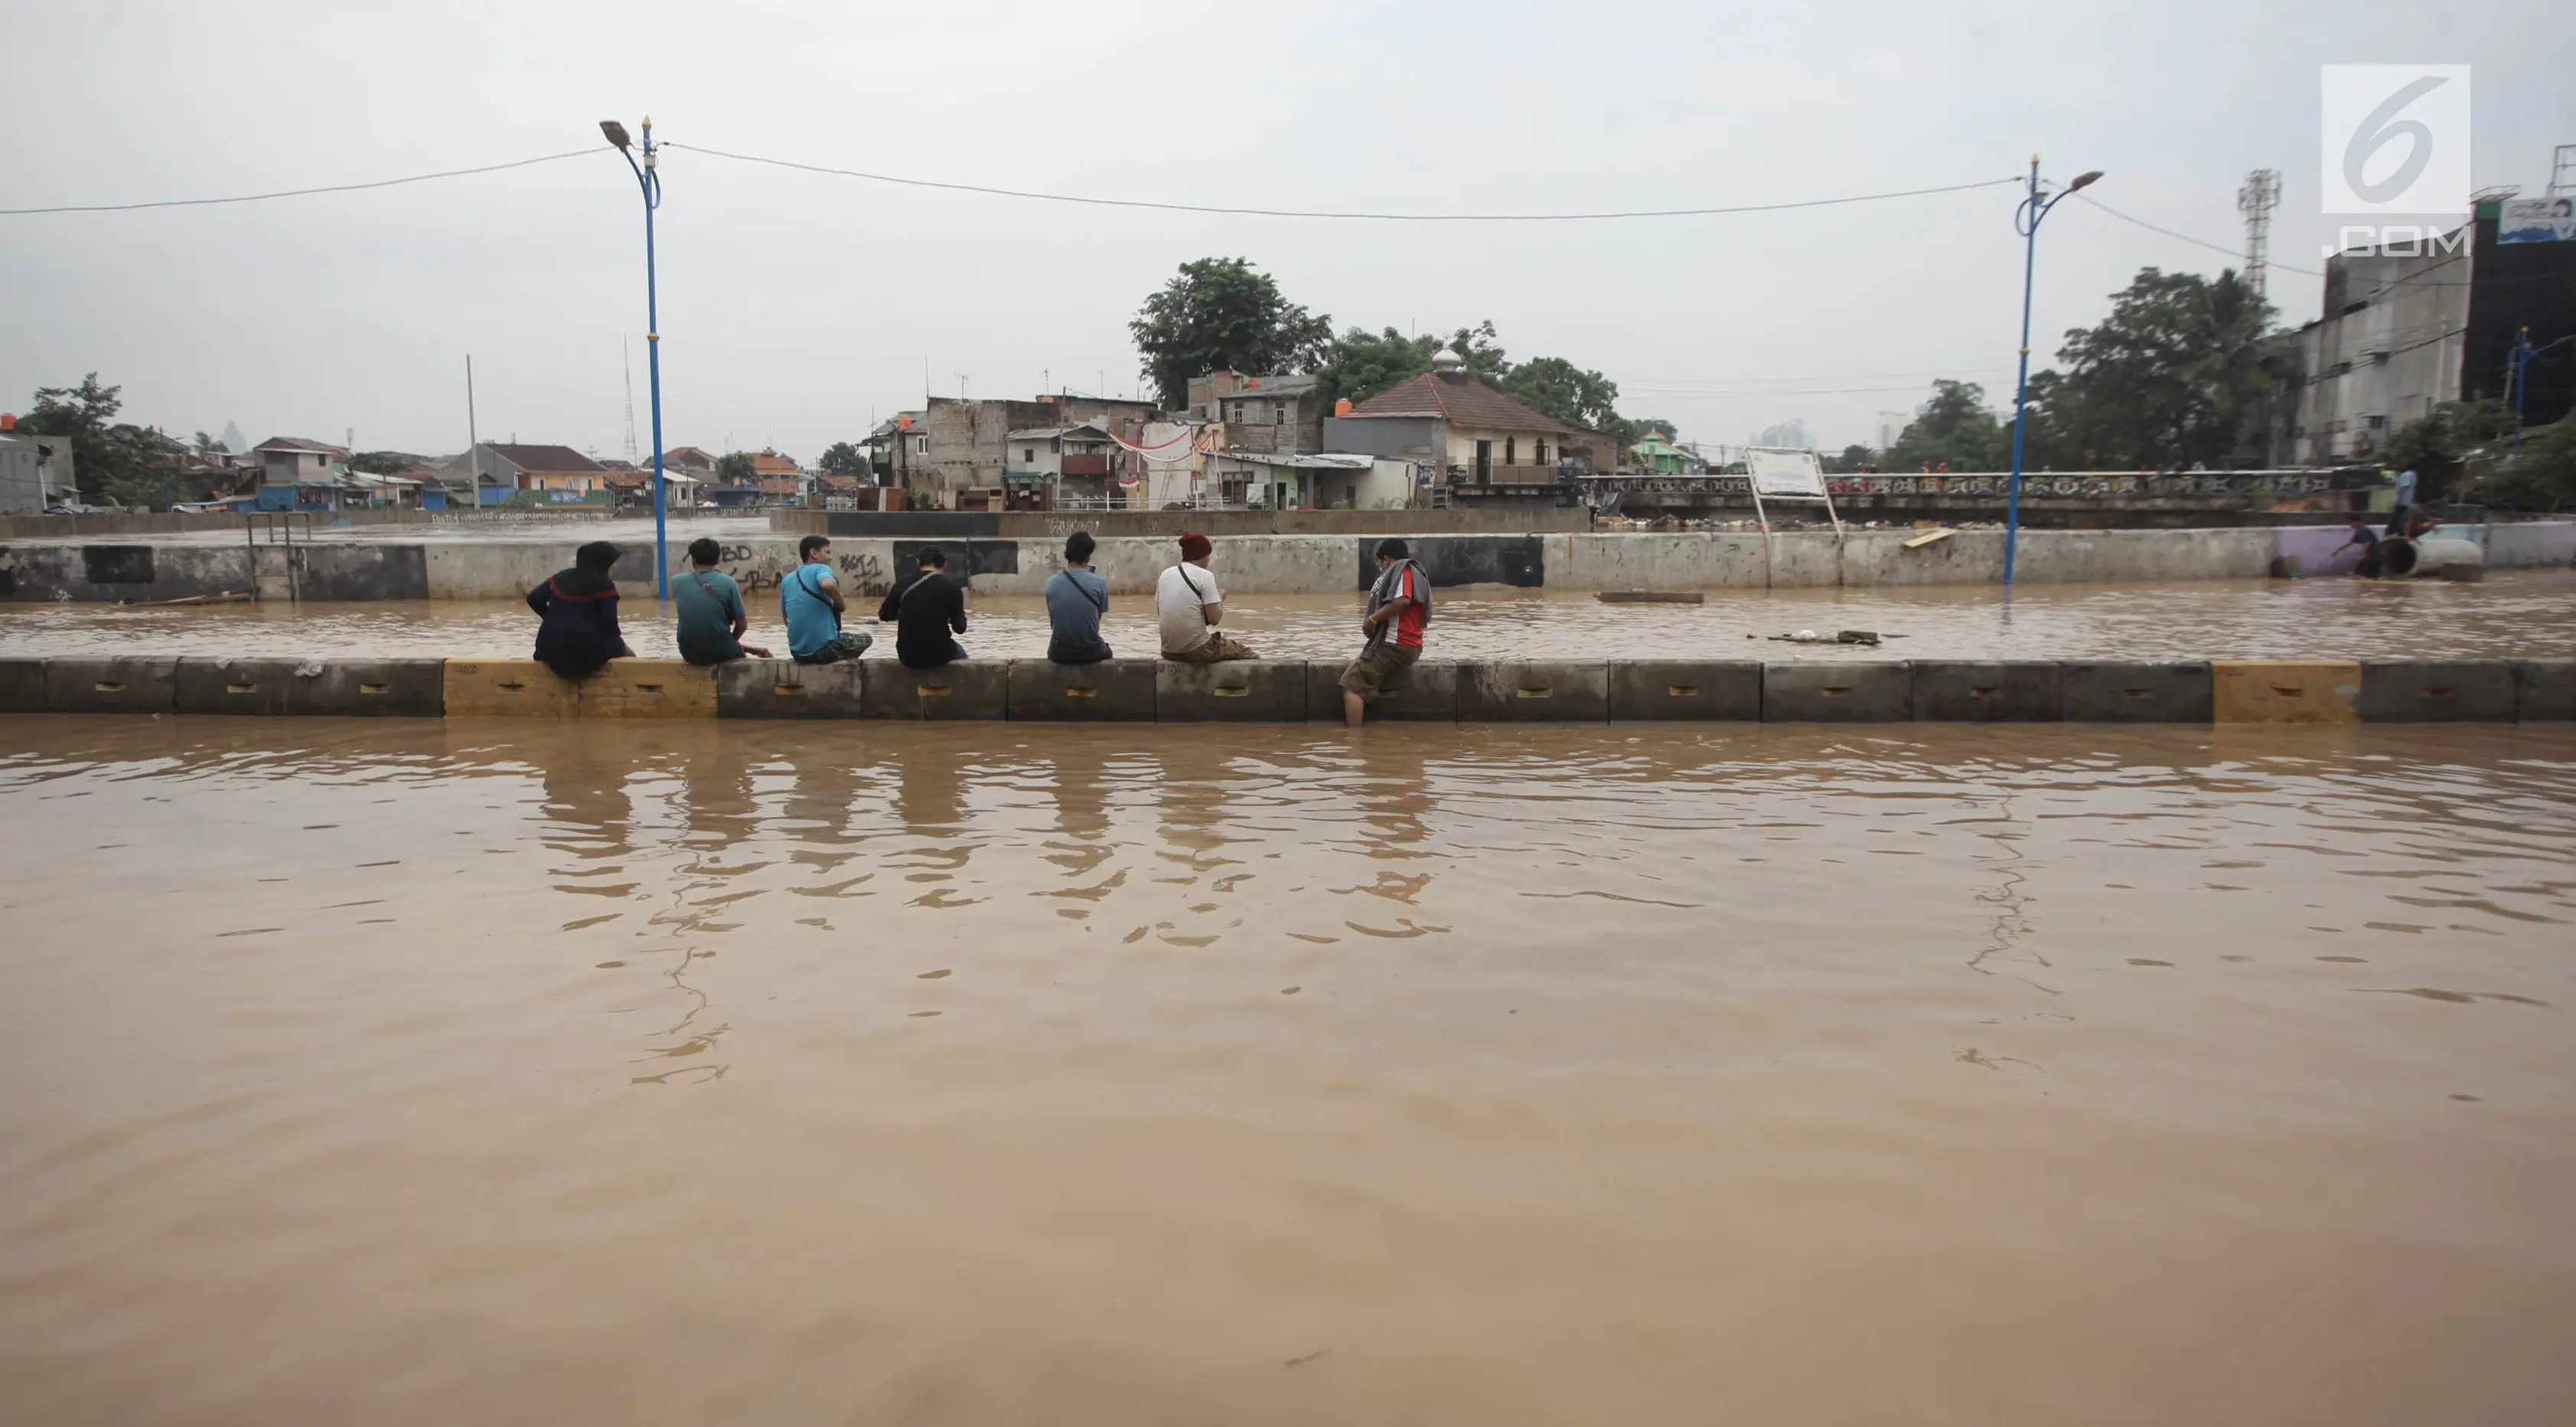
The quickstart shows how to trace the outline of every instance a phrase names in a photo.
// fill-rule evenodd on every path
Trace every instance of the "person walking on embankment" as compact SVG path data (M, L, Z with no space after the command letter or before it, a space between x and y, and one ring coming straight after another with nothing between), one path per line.
M881 605L878 620L897 624L896 651L900 664L912 669L931 669L968 657L966 649L953 636L967 631L964 591L944 574L946 556L938 545L925 545L917 555L918 571L913 579L897 584Z
M1183 664L1201 665L1258 658L1254 651L1219 631L1224 612L1224 595L1208 568L1213 543L1206 535L1194 532L1179 537L1181 561L1161 572L1156 587L1162 658Z
M1422 653L1425 629L1432 613L1431 580L1421 565L1411 560L1407 543L1398 537L1382 541L1376 551L1381 574L1370 590L1362 629L1368 640L1360 656L1344 669L1340 679L1347 728L1358 729L1363 725L1366 703L1413 666Z
M671 585L679 652L684 660L694 666L708 667L749 657L769 658L769 649L740 642L749 624L739 584L719 569L721 546L713 537L699 537L688 546L691 568Z
M621 553L616 544L598 540L578 547L573 566L561 571L527 593L526 602L541 619L533 656L566 680L576 680L594 674L614 657L635 657L622 635L618 620L618 593L611 572Z
M847 607L831 567L831 548L827 537L809 534L798 541L799 564L781 583L781 611L788 630L790 653L796 663L814 665L830 664L858 658L873 642L872 635L844 631L841 623Z

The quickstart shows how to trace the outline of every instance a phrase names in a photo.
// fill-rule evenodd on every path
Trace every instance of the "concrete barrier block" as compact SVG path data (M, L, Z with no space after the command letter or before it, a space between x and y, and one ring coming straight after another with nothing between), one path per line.
M2516 690L2516 718L2523 722L2553 722L2576 721L2576 659L2518 659L2507 662Z
M675 660L616 659L590 677L575 682L562 679L541 663L530 660L447 661L444 671L444 706L449 717L668 718L714 718L718 709L713 671Z
M1912 718L1924 722L2055 722L2063 718L2061 670L2053 662L1914 661L1912 665Z
M1044 659L1011 660L1008 675L1007 717L1013 721L1081 721L1154 722L1157 716L1157 660L1130 658L1116 658L1083 665L1060 664Z
M848 660L826 665L802 665L791 659L741 659L716 666L718 717L762 719L851 718L864 716L863 689L867 670L864 661Z
M674 659L616 659L597 673L574 683L577 715L584 718L716 718L717 694L714 671Z
M1611 721L1758 721L1762 716L1763 665L1753 661L1694 662L1688 661L1617 661L1609 665L1608 716Z
M157 713L175 711L176 657L53 658L45 660L43 699L46 710L58 713Z
M175 707L182 713L276 716L440 717L444 708L444 661L432 659L336 660L270 658L225 660L189 657L180 659L176 674Z
M578 711L574 685L558 677L547 667L532 660L448 660L443 669L443 707L447 717L577 717Z
M1899 661L1856 661L1839 663L1773 662L1764 664L1762 717L1765 722L1906 722L1912 719L1912 682L1909 664Z
M1197 666L1161 661L1156 666L1155 715L1160 722L1301 723L1308 719L1307 666L1301 662L1255 660Z
M2212 672L2208 662L2070 663L2060 666L2061 716L2066 721L2206 724L2212 720Z
M1009 716L1009 661L967 659L929 670L912 670L890 660L877 665L863 683L862 704L867 717L912 720L1002 720Z
M1607 663L1560 661L1477 661L1457 665L1457 718L1463 722L1606 723L1608 718L1609 670Z
M2511 671L2503 661L2372 661L2363 662L2357 712L2362 721L2385 722L2513 721L2516 710L2516 693Z
M1458 707L1458 666L1450 662L1425 661L1419 662L1367 704L1366 716L1369 720L1456 722ZM1344 719L1342 692L1338 681L1349 660L1309 662L1306 701L1310 721L1339 723Z
M45 682L46 660L34 658L0 658L0 713L37 713L46 711Z
M2362 666L2356 661L2284 661L2217 661L2212 664L2213 685L2212 716L2214 722L2322 723L2356 723Z

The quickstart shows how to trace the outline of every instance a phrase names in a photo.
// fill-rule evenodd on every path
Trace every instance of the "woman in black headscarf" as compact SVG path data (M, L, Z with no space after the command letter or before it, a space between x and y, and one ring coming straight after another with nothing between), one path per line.
M612 542L596 541L582 545L576 552L575 564L529 592L526 603L542 618L533 656L565 679L579 679L596 672L611 658L635 656L622 637L617 614L618 593L610 572L621 552Z

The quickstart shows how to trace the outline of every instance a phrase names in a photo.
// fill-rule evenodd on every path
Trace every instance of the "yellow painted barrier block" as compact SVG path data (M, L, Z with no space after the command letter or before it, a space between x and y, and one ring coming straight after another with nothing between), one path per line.
M2356 661L2213 661L2213 722L2314 723L2358 723L2357 701L2361 684L2361 665Z
M448 661L444 664L443 711L447 717L577 717L578 710L575 686L559 678L549 669L533 660Z
M717 687L714 669L693 666L678 660L616 659L598 673L576 684L580 717L591 718L714 719L717 715Z
M617 659L586 680L566 681L535 660L447 660L444 671L444 711L447 717L622 718L715 718L717 701L714 672L674 660Z

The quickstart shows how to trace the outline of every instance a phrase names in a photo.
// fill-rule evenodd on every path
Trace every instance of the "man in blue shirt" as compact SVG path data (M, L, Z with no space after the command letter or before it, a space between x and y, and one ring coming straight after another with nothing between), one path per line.
M769 658L769 649L738 642L748 626L747 613L738 584L729 576L716 568L721 558L721 545L712 537L700 537L687 548L692 567L671 585L680 655L688 663L703 667L749 657Z
M781 581L781 608L788 631L791 656L800 664L829 664L857 658L873 643L869 634L842 632L841 622L846 606L832 571L830 543L826 537L812 534L799 540L799 565Z
M1105 581L1089 567L1097 544L1090 532L1078 530L1068 538L1065 548L1066 568L1051 577L1043 588L1052 630L1048 659L1054 663L1081 665L1112 659L1113 652L1100 633L1100 621L1110 607Z
M2379 578L2383 571L2382 553L2379 534L2371 529L2365 517L2359 514L2349 515L2349 535L2347 541L2329 554L2329 560L2356 545L2362 547L2362 554L2352 573L2363 578Z

